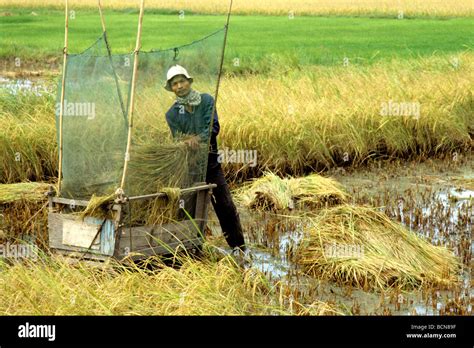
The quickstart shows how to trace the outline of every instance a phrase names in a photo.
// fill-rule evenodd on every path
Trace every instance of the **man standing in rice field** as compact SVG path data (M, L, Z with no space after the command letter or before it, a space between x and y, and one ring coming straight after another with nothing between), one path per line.
M216 184L217 188L213 188L211 200L214 209L227 242L233 250L233 254L248 256L248 251L245 245L239 214L234 203L220 164L218 158L217 137L220 127L218 119L217 110L214 110L214 118L212 124L212 132L210 132L211 116L214 105L214 98L206 93L200 93L192 88L193 79L184 67L176 65L168 69L165 89L176 94L176 101L166 113L166 120L174 138L181 134L186 136L184 143L192 149L198 149L200 143L207 143L211 134L206 176L206 182Z

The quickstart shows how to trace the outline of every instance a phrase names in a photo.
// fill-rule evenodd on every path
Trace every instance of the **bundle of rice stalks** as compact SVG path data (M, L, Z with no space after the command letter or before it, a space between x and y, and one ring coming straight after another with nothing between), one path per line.
M25 183L5 184L0 185L0 204L10 203L24 199L25 200L34 202L41 201L45 201L45 194L48 190L51 184L39 182L23 182Z
M346 201L347 196L342 190L339 184L335 180L315 174L300 178L287 178L283 179L268 171L263 177L255 180L250 184L245 186L237 193L236 200L242 204L252 209L280 211L287 209L292 209L296 206L300 208L305 207L319 208L325 205L339 204Z
M474 192L474 178L469 178L457 177L459 178L454 178L453 180L456 185L460 187L469 190L473 190Z
M333 179L323 177L317 174L313 174L305 177L288 179L288 185L293 199L296 203L300 203L306 206L314 206L319 207L324 204L331 205L341 204L347 200L347 195L343 192L339 183Z
M385 215L372 208L347 205L342 205L325 210L312 219L308 234L297 250L295 257L296 262L302 265L306 272L317 277L334 281L342 285L350 285L366 289L371 288L413 288L427 285L450 286L458 280L457 276L460 265L459 260L446 248L433 245L421 238L398 223L393 222Z
M50 184L42 183L26 182L28 183L6 184L0 185L0 240L10 241L17 239L34 239L39 246L46 246L48 238L47 223L47 198L45 194L49 189Z
M82 219L89 216L99 218L110 218L111 211L109 208L110 203L115 199L116 195L114 194L109 195L105 196L97 196L94 194L90 199L88 204L86 208L79 214Z
M259 210L273 210L275 211L293 208L292 204L291 195L286 179L282 179L276 175L268 171L263 177L255 180L250 184L243 187L236 195L236 200L249 208Z
M166 193L165 197L159 197L149 200L141 200L130 202L131 206L130 212L125 210L125 214L124 221L129 224L134 225L140 224L153 225L161 224L167 222L173 221L177 216L180 193L180 188L163 188L159 191ZM83 221L85 217L93 217L101 219L112 218L112 211L109 206L114 200L116 196L115 194L104 196L98 196L94 195L91 197L87 207L78 214Z
M177 218L178 206L179 206L180 190L179 188L163 188L161 191L167 194L165 198L161 197L150 202L147 210L146 211L148 214L146 220L146 225L155 225L160 224L171 221Z
M130 202L131 206L130 211L125 210L124 222L130 225L158 225L170 222L176 221L179 209L179 200L181 193L179 188L163 188L159 190L167 195L149 200L141 200Z
M203 181L206 172L207 156L208 152L207 148L207 144L201 144L199 148L195 150L189 149L183 142L174 142L170 144L161 144L157 142L149 141L141 141L132 147L132 151L126 189L127 195L136 195L160 192L162 188L169 187L186 187L194 183L193 181Z

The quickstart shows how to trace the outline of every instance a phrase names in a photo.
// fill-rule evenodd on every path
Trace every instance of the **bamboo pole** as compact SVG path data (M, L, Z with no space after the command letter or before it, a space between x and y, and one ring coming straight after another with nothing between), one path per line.
M230 3L226 22L224 39L221 56L219 71L216 88L215 94L215 98L212 110L211 116L211 120L209 132L208 143L208 148L209 148L212 135L212 133L214 122L214 113L216 112L216 108L221 77L223 66L227 37L230 19L231 12L232 10L233 0L230 0ZM206 159L206 164L208 161L208 159Z
M119 84L117 75L114 66L112 58L112 54L107 35L105 21L103 14L101 3L101 0L98 0L98 6L101 22L103 33L105 43L113 74L117 90L119 100L121 108L124 118L126 117L126 112Z
M230 0L230 4L226 22L224 39L221 56L218 78L216 87L215 98L213 109L211 116L212 121L211 122L211 127L213 124L214 117L213 117L216 107L217 102L220 83L223 66L225 51L227 39L228 30L230 19L231 12L232 8L233 0Z
M104 19L102 10L101 1L102 0L98 0L98 6L101 22L102 27L104 34L106 31L105 21Z
M67 61L68 39L68 0L65 0L65 42L63 50L63 69L61 89L60 105L59 124L59 156L58 179L58 185L57 194L59 197L61 188L62 170L63 146L63 123L64 105L65 89L65 85L67 66Z
M217 187L217 185L215 184L208 184L204 185L196 186L186 188L180 190L180 194L184 194L203 190L207 189L211 189ZM148 199L166 196L167 194L163 192L158 192L158 193L142 195L138 196L127 197L126 196L125 201L129 202L130 201Z
M129 112L128 123L128 135L126 151L125 156L123 174L120 189L123 191L125 183L126 175L128 167L128 163L130 159L130 154L131 141L133 125L133 118L134 102L136 82L137 71L138 65L138 56L140 48L141 42L141 37L142 25L144 10L144 0L141 0L139 19L135 51L134 52L134 62L130 94Z

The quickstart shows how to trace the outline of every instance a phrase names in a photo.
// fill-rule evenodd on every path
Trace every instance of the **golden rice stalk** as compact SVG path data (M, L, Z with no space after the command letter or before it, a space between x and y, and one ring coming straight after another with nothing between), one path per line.
M40 182L23 182L25 183L5 184L0 184L0 204L10 203L21 200L33 201L38 202L46 199L45 194L48 190L51 184Z
M344 285L350 285L366 289L371 288L385 289L390 288L413 288L429 285L448 286L458 281L458 272L460 268L460 262L447 248L435 246L408 230L400 224L392 221L384 214L373 208L360 206L342 205L325 210L312 219L307 232L307 236L298 248L295 257L296 262L303 266L306 273Z
M127 180L126 192L129 194L144 194L160 192L162 188L169 187L182 187L186 186L189 175L189 171L195 168L197 162L207 158L207 146L203 145L199 150L193 151L188 149L186 145L181 142L170 144L162 144L152 141L147 141L132 146L132 153L130 165L130 171Z
M27 236L32 237L39 246L48 246L47 218L47 209L45 205L47 198L45 194L49 189L50 184L46 183L26 182L25 183L5 184L0 184L0 240L12 240L21 239Z
M115 194L111 194L106 196L97 196L93 194L85 210L84 210L78 215L83 219L89 216L100 218L105 218L109 216L110 212L108 205L113 201L116 196Z
M266 172L264 176L255 180L251 183L241 188L236 196L236 201L252 209L263 210L275 210L277 211L286 209L292 206L291 200L291 196L287 182L271 172Z
M295 208L295 203L300 207L320 207L326 204L338 204L344 202L347 198L345 193L341 190L340 186L335 180L314 174L301 178L287 178L283 179L268 171L264 176L243 187L237 194L236 200L242 204L252 209L280 211Z
M5 204L0 206L0 240L9 241L16 241L14 240L29 238L35 241L36 244L41 247L48 247L48 210L45 202L33 200L33 201L23 199Z
M454 183L458 186L468 190L473 190L474 192L474 178L470 178L456 177L458 178L453 178Z
M159 191L166 193L166 197L159 197L153 200L147 202L146 208L142 212L146 213L145 220L147 225L156 225L165 223L170 222L176 219L178 210L179 200L182 191L178 188L164 188Z
M317 174L313 174L308 176L300 178L292 178L288 179L288 184L293 200L296 202L311 206L315 205L320 206L327 203L330 205L341 204L347 200L347 195L342 191L341 186L336 180L329 178L325 178Z
M0 298L0 314L8 315L165 315L291 315L288 306L278 304L278 296L264 275L254 269L243 270L235 265L235 261L228 256L215 262L207 260L196 261L184 256L180 269L169 267L158 259L151 259L150 264L161 271L152 273L143 267L123 265L112 263L110 268L101 269L82 262L72 265L59 258L40 258L36 261L28 260L9 267L0 262L0 282L4 290L3 294Z
M127 207L124 211L123 221L128 225L132 226L143 225L158 225L176 221L179 210L179 199L181 196L181 190L178 188L163 188L159 190L167 195L151 199L143 200L135 200L130 202L130 211Z

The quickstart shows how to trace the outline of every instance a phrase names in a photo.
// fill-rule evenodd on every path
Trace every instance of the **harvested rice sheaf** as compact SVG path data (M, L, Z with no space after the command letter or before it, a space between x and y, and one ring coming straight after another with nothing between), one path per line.
M459 178L454 178L454 183L461 188L474 191L474 178L467 178L457 177Z
M27 236L33 237L38 245L47 245L47 240L48 236L47 229L47 209L45 205L47 198L45 194L48 191L51 184L46 183L26 182L25 183L7 184L0 184L0 240L13 240Z
M285 178L283 179L272 173L268 172L262 177L243 187L237 194L236 200L251 209L281 211L298 207L309 207L318 208L327 205L339 204L345 202L347 198L346 194L343 192L339 183L332 179L315 174L300 178Z
M306 273L344 285L350 285L366 289L371 288L387 289L392 287L397 288L410 289L426 285L450 286L457 282L460 266L459 260L446 248L439 246L435 246L408 230L400 224L392 221L385 215L373 208L348 205L342 205L325 210L312 219L310 226L307 231L307 236L298 248L295 259L302 266Z
M110 211L108 205L113 201L116 196L115 194L104 196L100 196L92 195L86 208L80 213L80 217L83 219L88 216L92 216L98 218L103 218L110 217Z
M45 194L48 190L51 184L39 182L23 182L25 183L5 184L0 184L0 204L10 203L24 199L30 201L42 201L46 199Z
M130 211L127 207L124 211L124 215L123 220L132 225L157 225L173 221L177 218L178 209L181 192L179 188L165 188L159 190L166 195L150 199L146 199L130 202ZM78 214L83 221L85 217L93 217L103 219L108 218L112 218L112 211L110 206L116 196L116 194L104 196L92 196L86 208Z
M288 184L293 200L297 203L301 203L308 206L314 206L312 205L320 206L323 204L333 205L340 204L346 201L347 195L343 192L340 184L335 180L330 178L326 178L316 174L315 174L300 178L294 178L288 179Z
M130 219L127 214L129 213L126 209L125 214L124 221L129 222L133 225L141 224L150 225L158 225L170 222L174 222L177 218L177 214L179 210L179 199L181 196L181 190L178 188L168 188L166 187L159 190L167 195L148 200L142 200L133 202L131 207L130 214L131 214Z
M129 194L146 194L160 192L162 187L186 187L191 186L195 182L202 181L205 176L208 151L207 144L200 144L198 149L194 150L190 149L182 142L177 141L170 144L163 144L151 142L138 141L136 145L132 147L132 151L130 165L130 170L128 174L126 187L125 191Z

